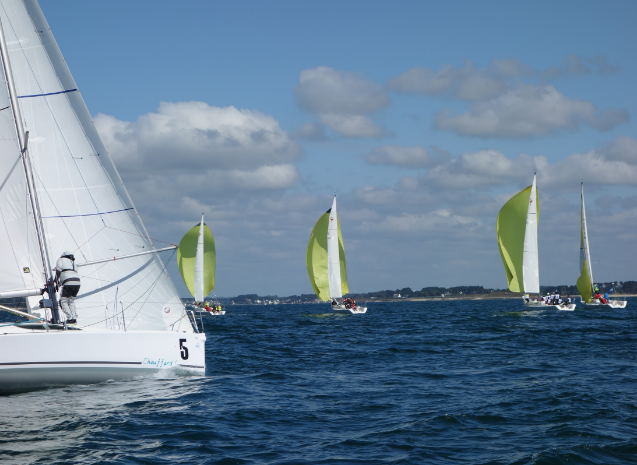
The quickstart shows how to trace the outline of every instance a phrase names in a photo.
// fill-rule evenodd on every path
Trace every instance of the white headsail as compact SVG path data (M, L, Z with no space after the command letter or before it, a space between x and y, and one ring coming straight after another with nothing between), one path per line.
M524 292L529 293L540 293L539 278L538 241L537 234L537 228L538 224L537 217L536 192L536 176L534 175L533 183L531 188L527 216L524 243L523 266L523 278Z
M94 126L88 111L37 2L30 0L0 0L0 12L24 125L29 132L29 152L51 261L53 265L64 250L73 250L78 263L141 252L154 248L125 188ZM81 274L82 285L77 302L79 320L84 328L104 329L109 327L108 319L115 310L126 318L126 328L133 329L192 331L178 294L161 261L155 253L122 260L83 267ZM4 137L9 129L6 110L0 110L0 195L2 220L5 225L13 221L11 237L20 235L19 227L25 232L24 238L7 248L4 241L0 249L0 287L42 285L42 271L37 264L39 252L27 220L33 214L25 200L24 186L19 178L25 172L15 163L19 156L15 134ZM0 108L6 106L5 88L0 91ZM30 266L31 276L25 279L24 266ZM30 304L34 305L40 298L30 298Z
M195 262L194 280L195 288L195 302L203 302L204 297L204 224L204 215L202 215L197 243Z
M339 252L338 219L336 205L336 195L334 198L332 207L330 211L327 238L328 268L328 279L331 298L342 298L342 291Z

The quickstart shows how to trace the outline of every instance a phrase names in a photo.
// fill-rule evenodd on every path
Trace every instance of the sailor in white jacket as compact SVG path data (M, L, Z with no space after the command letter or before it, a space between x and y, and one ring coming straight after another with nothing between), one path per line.
M77 324L77 316L75 304L75 300L80 288L80 279L75 266L74 260L75 260L73 252L66 250L56 262L56 273L58 285L61 286L60 293L60 303L63 311L66 315L66 322L70 324Z

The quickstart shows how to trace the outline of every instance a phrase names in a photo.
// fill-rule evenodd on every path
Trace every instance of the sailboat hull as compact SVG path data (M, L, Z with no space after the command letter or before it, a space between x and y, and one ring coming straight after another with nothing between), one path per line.
M151 331L54 331L29 330L18 327L5 327L0 335L0 394L8 394L75 384L90 384L113 380L118 380L163 372L188 375L205 375L205 344L206 338L204 334Z
M588 309L599 308L609 309L624 308L627 306L627 301L609 300L607 304L602 304L598 299L593 299L590 304L583 301L581 301L583 307Z
M349 308L342 304L337 304L339 305L332 305L332 311L339 313L364 314L367 310L367 307L363 307Z

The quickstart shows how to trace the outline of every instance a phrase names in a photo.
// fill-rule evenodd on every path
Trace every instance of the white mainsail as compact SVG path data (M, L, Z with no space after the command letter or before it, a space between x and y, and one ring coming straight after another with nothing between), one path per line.
M585 259L587 263L588 272L591 285L594 283L592 272L592 265L590 255L589 242L588 237L586 220L585 203L584 197L583 182L581 184L581 207L582 229L582 236L580 250L580 264L579 269L581 273ZM592 287L591 290L592 293Z
M341 298L342 294L339 252L338 219L336 205L336 195L334 198L332 207L330 211L327 238L328 272L328 280L331 298Z
M204 215L202 215L197 243L195 262L194 280L195 288L195 302L203 302L204 296L204 220Z
M35 227L34 218L29 197L27 183L14 121L10 105L9 93L3 67L0 65L0 78L5 85L0 85L0 224L4 227L0 227L0 293L41 288L45 285L44 274Z
M131 254L155 249L94 126L88 111L37 2L33 0L0 0L0 12L24 126L29 132L29 151L44 227L50 262L54 264L64 250L73 250L78 263ZM116 311L125 317L127 329L192 331L179 296L160 258L155 253L112 262L82 267L80 293L76 302L80 325L86 329L106 329L110 313ZM33 211L25 200L24 171L16 162L20 154L15 135L10 129L11 113L7 110L0 110L0 213L4 231L0 233L0 288L9 291L18 286L25 288L43 286L42 259L31 227ZM4 87L0 92L0 108L6 107L6 91ZM35 307L40 297L29 298L30 306Z
M536 190L536 177L535 174L531 189L527 215L524 243L523 264L523 278L524 292L529 293L540 293L539 278L538 241L537 234L537 228L538 224L537 219Z

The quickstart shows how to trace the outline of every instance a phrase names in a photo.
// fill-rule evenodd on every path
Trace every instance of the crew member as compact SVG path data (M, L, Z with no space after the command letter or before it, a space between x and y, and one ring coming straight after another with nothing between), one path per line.
M56 262L56 277L58 285L61 286L60 293L61 296L60 301L61 307L66 316L66 322L69 324L77 324L77 315L76 311L75 300L80 288L80 280L78 272L76 271L74 253L66 250Z

